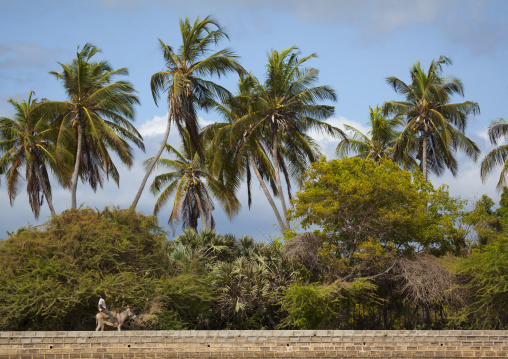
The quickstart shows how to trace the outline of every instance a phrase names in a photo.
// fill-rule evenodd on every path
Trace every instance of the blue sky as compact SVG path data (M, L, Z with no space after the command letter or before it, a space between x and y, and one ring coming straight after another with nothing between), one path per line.
M231 41L221 44L233 48L240 57L241 64L259 78L263 78L267 51L296 45L304 55L315 53L319 56L309 63L320 70L320 83L334 87L339 97L334 117L328 121L338 127L346 123L358 128L365 128L370 106L400 98L386 83L385 78L392 75L409 82L409 67L418 60L427 68L431 60L443 55L453 59L453 65L445 68L445 74L453 75L464 81L465 99L479 103L482 114L470 118L466 133L482 148L482 157L492 149L486 137L487 128L491 121L508 116L508 70L506 65L508 57L508 2L501 0L299 0L190 0L186 1L150 0L0 0L0 116L11 116L13 112L7 100L11 98L27 98L29 91L34 90L37 97L58 100L66 97L63 88L48 72L59 70L58 62L70 62L75 55L77 46L89 42L103 49L98 58L107 59L114 68L127 67L130 73L128 78L140 94L141 105L137 109L135 124L143 135L147 149L146 153L137 152L134 166L129 170L120 166L120 189L111 181L95 193L82 184L78 185L78 203L99 209L107 205L129 206L143 177L141 161L154 155L163 135L166 107L162 101L158 108L153 102L149 85L151 75L163 68L162 56L158 46L158 38L174 47L180 44L178 20L186 16L192 19L212 14L228 32ZM217 230L222 233L250 234L260 241L278 235L274 216L261 190L254 184L255 194L251 211L247 208L245 187L237 194L245 207L231 223L219 207L215 211ZM473 200L485 192L497 202L500 196L495 189L499 172L494 173L484 185L480 180L479 163L473 163L459 154L460 164L458 176L454 178L449 172L440 178L430 177L435 186L447 182L453 195ZM35 220L30 210L25 192L19 194L13 206L9 204L3 177L0 186L0 238L5 237L5 233L28 223L35 225L43 223L50 211L44 206L39 222ZM71 193L52 181L55 210L60 212L70 207ZM138 208L146 214L152 213L155 197L145 189ZM337 140L316 136L328 159L332 159ZM215 113L200 113L203 124L219 121ZM234 90L236 77L217 80L227 88ZM166 224L171 209L169 205L159 216L160 224ZM179 139L173 130L169 142L178 146Z

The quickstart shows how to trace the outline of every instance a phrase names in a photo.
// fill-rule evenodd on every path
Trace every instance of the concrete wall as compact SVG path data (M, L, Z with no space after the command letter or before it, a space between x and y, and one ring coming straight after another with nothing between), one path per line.
M455 358L508 358L508 331L339 331L333 330L311 331L229 331L143 331L103 332L0 332L0 359L114 358L329 358Z

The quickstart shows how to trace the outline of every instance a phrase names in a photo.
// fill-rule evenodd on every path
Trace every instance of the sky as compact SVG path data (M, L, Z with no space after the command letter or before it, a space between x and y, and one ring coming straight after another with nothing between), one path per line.
M495 120L508 117L506 103L508 99L508 2L503 0L193 0L183 1L161 0L0 0L0 116L10 117L14 114L8 99L26 99L32 89L37 97L55 100L67 99L63 87L49 72L61 70L59 63L71 62L78 47L90 42L102 50L96 59L105 59L115 68L126 67L129 71L128 79L138 92L141 103L137 108L134 124L143 136L147 152L136 151L134 165L129 169L119 164L120 187L111 180L95 193L84 184L78 183L77 205L100 209L106 206L129 207L144 175L142 162L155 154L161 142L165 127L167 108L163 100L156 107L150 91L150 77L163 68L162 54L158 46L158 38L175 48L180 45L179 19L212 16L225 28L229 38L217 48L230 47L236 52L243 67L263 80L267 54L272 49L280 50L295 45L303 55L318 54L309 64L320 70L319 85L330 85L339 94L334 116L326 121L341 128L345 124L367 131L369 108L386 101L403 99L386 84L386 77L394 76L409 83L409 68L418 60L427 68L431 61L445 55L453 60L453 65L445 67L444 74L458 77L464 83L465 97L453 99L479 102L481 114L469 118L466 133L482 150L481 158L475 163L459 153L459 172L454 178L449 171L440 177L429 176L435 186L448 184L452 195L473 201L485 193L498 202L501 195L495 189L500 171L494 172L484 184L480 178L480 161L493 147L487 139L488 125ZM217 232L252 236L257 240L264 241L280 236L274 215L259 185L253 181L253 202L249 211L245 184L237 195L244 207L231 222L217 204L214 214ZM0 181L0 238L7 238L6 232L28 225L41 225L48 219L49 209L44 205L39 221L35 219L30 209L26 192L21 192L11 207L7 194L5 177ZM54 207L58 213L70 208L72 194L52 179ZM314 134L328 160L333 159L338 140ZM156 197L145 188L137 209L151 215ZM199 112L202 126L222 120L214 113ZM232 91L236 88L237 76L214 80ZM170 204L159 213L159 224L166 226L171 209ZM167 142L179 147L179 137L173 129Z

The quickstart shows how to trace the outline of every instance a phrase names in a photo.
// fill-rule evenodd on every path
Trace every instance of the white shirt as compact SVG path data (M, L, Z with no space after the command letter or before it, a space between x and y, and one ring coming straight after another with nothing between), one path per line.
M98 305L99 311L100 312L102 311L101 304L102 306L102 307L107 308L106 305L104 298L100 298L99 301Z

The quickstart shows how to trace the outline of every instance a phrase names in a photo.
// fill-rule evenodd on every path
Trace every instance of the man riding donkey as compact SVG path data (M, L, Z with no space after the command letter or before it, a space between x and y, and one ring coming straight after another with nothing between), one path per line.
M112 313L107 309L105 300L106 298L106 294L103 292L100 293L101 298L99 300L98 307L100 312L102 312L109 316L109 320L113 325L116 329L117 325L117 323Z

